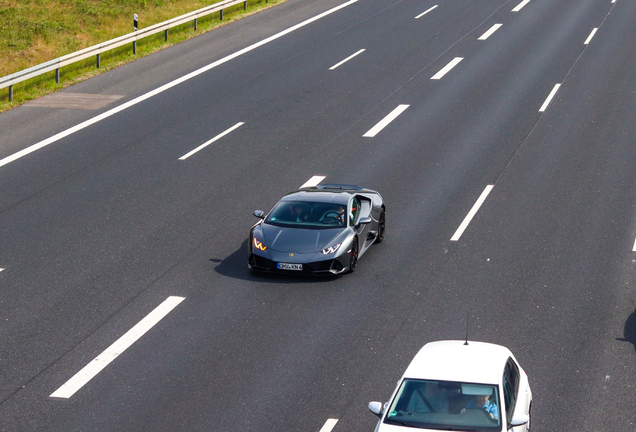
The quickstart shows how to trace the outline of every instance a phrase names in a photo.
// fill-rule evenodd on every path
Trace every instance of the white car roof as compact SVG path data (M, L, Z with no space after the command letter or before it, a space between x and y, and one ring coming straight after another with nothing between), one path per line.
M505 347L489 343L470 341L465 346L465 341L438 341L426 344L413 359L402 378L454 381L487 384L497 384L501 382L505 364L508 358L514 355Z

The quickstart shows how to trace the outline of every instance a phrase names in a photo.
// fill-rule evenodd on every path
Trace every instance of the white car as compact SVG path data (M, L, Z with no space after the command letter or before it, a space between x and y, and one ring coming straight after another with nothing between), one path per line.
M388 402L383 405L379 402L369 402L369 410L380 417L375 432L440 431L502 431L527 432L530 428L530 416L532 397L527 375L510 351L503 346L481 342L465 341L439 341L426 344L412 360Z

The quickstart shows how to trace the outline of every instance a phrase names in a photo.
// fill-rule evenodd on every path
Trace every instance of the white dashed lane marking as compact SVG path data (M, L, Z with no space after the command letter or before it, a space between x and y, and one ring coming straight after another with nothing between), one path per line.
M419 15L415 17L415 19L419 19L421 17L425 15L433 10L439 6L437 5L435 5Z
M338 419L329 418L320 430L319 432L331 432L335 426L338 421Z
M529 3L530 0L525 0L520 3L513 9L512 8L512 12L517 12L521 10L525 5Z
M480 40L485 40L489 37L503 25L501 24L494 24L490 29L477 39Z
M561 85L562 84L556 84L546 99L544 103L539 110L539 112L544 112L557 92Z
M350 56L346 58L340 62L329 68L329 70L333 70L360 54L366 50L364 49L362 49L358 51Z
M598 28L594 28L591 32L590 34L584 43L585 45L589 44L589 43L592 39L596 32L597 32Z
M93 378L135 342L140 338L185 299L184 297L170 296L137 324L76 374L63 385L50 395L51 399L65 400L69 398Z
M457 57L452 60L443 68L437 73L433 76L432 75L431 80L439 80L464 59L460 57Z
M363 135L363 137L374 137L383 129L394 120L407 109L409 105L402 104L397 107L372 128Z
M461 236L483 203L494 186L495 185L488 185L484 190L476 202L455 233L451 239L451 241L458 241Z
M239 122L230 128L206 142L201 145L183 156L178 159L180 160L184 160L208 146L219 139L233 131L244 124L244 122Z
M314 176L311 178L300 187L300 189L305 188L315 187L316 186L326 178L325 176Z

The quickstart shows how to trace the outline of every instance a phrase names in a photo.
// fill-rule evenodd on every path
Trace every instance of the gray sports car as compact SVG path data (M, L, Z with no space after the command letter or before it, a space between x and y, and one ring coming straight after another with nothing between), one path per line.
M358 259L375 243L379 243L384 239L385 227L385 206L379 192L350 185L327 184L311 188L302 189L288 194L281 199L267 215L263 211L257 210L253 214L260 219L251 229L248 243L248 267L252 270L293 274L335 275L356 269Z

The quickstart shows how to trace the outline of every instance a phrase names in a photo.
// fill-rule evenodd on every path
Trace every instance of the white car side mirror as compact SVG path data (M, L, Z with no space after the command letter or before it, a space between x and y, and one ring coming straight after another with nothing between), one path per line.
M519 414L515 414L512 419L509 426L511 427L515 427L523 425L529 422L530 419L528 415L521 413Z
M383 407L381 402L373 401L368 403L368 407L371 412L379 417L381 417L381 416L383 412Z

